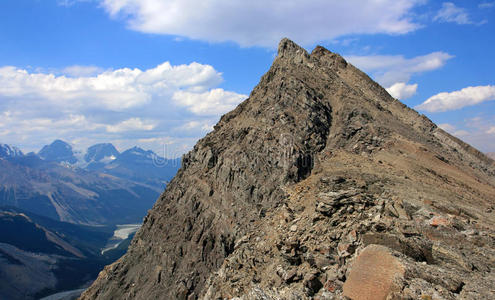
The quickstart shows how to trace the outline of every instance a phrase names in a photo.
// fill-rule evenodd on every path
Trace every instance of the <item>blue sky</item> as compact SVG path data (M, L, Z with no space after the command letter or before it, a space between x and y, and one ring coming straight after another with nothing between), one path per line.
M121 150L137 144L167 157L176 157L192 147L198 139L208 132L223 114L245 99L275 57L277 44L282 37L289 37L310 51L318 44L340 54L370 75L404 103L419 110L443 128L485 152L495 152L495 1L478 1L386 0L374 1L348 0L263 1L251 3L247 1L202 0L17 0L0 2L0 142L15 145L26 151L36 151L56 138L64 139L80 149L99 142L112 142Z

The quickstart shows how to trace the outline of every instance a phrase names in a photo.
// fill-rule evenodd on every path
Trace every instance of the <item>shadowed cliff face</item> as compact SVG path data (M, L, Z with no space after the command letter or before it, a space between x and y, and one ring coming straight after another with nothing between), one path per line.
M181 168L146 218L142 228L136 235L128 252L122 259L105 269L94 284L83 294L82 299L208 299L240 297L247 299L279 299L306 298L311 296L356 295L356 284L350 282L343 286L354 260L367 245L382 245L362 252L369 256L387 257L389 264L401 270L399 278L386 277L389 288L379 294L404 293L407 282L424 291L439 284L420 276L428 266L438 271L449 267L449 258L459 254L451 249L444 256L432 254L433 243L444 243L444 238L425 230L435 228L428 223L433 216L467 216L478 223L486 224L486 235L493 235L493 215L488 211L495 203L495 168L486 156L436 127L433 123L393 98L381 87L338 55L318 46L311 54L285 38L280 44L277 58L247 99L231 112L223 116L213 131L197 143L193 150L183 157ZM450 281L443 282L447 294L460 293ZM350 278L363 278L358 265ZM489 251L486 255L493 258L493 244L483 244ZM407 234L400 230L410 227L413 233ZM373 236L385 232L391 236Z

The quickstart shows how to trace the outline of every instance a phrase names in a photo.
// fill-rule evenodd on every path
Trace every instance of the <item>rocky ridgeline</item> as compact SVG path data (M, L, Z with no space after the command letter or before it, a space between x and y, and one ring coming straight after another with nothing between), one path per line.
M285 38L280 44L277 58L248 99L231 112L223 116L213 131L197 143L193 150L183 157L181 168L148 215L124 257L101 272L96 282L83 294L82 299L336 299L347 297L353 299L493 299L495 282L495 168L491 159L435 126L431 121L394 99L381 87L338 55L318 46L311 54Z

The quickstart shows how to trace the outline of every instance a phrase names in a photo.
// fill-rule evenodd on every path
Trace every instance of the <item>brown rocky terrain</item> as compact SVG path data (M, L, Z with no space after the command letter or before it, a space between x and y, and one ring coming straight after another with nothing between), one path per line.
M487 153L487 156L495 160L495 152L490 152L492 153Z
M197 143L193 150L183 157L182 167L149 213L125 256L102 271L94 284L82 295L82 299L339 299L493 299L495 294L495 169L492 159L439 128L429 120L390 96L384 89L338 55L318 46L311 54L285 38L280 44L277 58L248 99L231 112L223 116L213 131Z

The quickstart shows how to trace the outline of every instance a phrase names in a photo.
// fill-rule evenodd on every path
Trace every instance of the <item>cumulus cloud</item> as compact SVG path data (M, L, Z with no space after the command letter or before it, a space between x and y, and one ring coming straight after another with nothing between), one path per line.
M215 89L202 93L196 93L184 91L178 91L173 95L173 99L179 104L187 107L196 114L201 115L217 115L225 113L233 109L238 103L247 98L247 95L238 94L233 92L226 91L222 89Z
M401 55L382 55L360 56L347 56L346 59L359 68L372 74L375 79L382 85L389 87L398 82L408 82L412 75L429 71L435 70L444 66L447 61L454 56L444 52L433 52L426 55L410 58L406 58Z
M475 105L483 102L495 100L495 86L489 85L483 86L467 87L457 91L449 92L442 92L431 97L421 104L415 107L417 109L432 112L441 112L463 108L463 107Z
M78 3L83 2L94 2L99 0L57 0L57 4L61 6L70 7Z
M479 4L478 7L480 8L487 9L495 7L495 1L493 2L484 2Z
M169 96L174 91L184 89L193 92L202 92L222 82L221 74L208 65L193 63L187 65L171 66L168 61L151 69L145 70L125 68L105 72L89 77L75 77L57 76L53 74L37 73L30 73L26 70L9 66L0 68L0 96L12 98L21 98L40 99L59 106L67 105L62 109L80 109L84 107L103 107L109 110L120 111L134 107L144 105L151 101L153 97Z
M416 92L418 85L416 84L411 84L409 85L403 82L398 82L386 89L389 94L395 98L402 100L412 97Z
M447 61L454 56L444 52L433 52L429 54L410 58L406 58L402 55L379 55L357 56L346 56L346 59L354 65L371 75L376 81L386 88L389 93L394 97L403 100L413 96L417 92L418 84L408 84L409 80L416 74L435 70L444 66Z
M461 25L468 24L473 24L468 14L465 9L458 7L453 3L449 2L444 2L441 8L433 19L434 21L456 23Z
M443 124L438 124L438 127L448 132L451 132L455 130L455 126L452 125L448 123L441 123Z
M139 118L132 118L127 120L126 120L114 125L107 125L105 129L109 132L116 132L137 131L143 130L147 131L151 130L156 126L148 122L144 122Z
M75 65L64 68L62 71L63 74L74 77L80 77L85 76L85 77L89 76L93 76L103 72L104 71L102 68L95 66L88 66Z
M416 30L420 25L414 22L411 17L413 8L425 2L421 0L384 0L380 1L350 0L346 1L336 0L277 1L273 0L258 1L188 0L103 0L102 6L110 16L124 18L133 30L149 33L173 35L212 42L232 41L244 46L254 46L275 47L281 38L287 36L304 45L349 34L373 34L377 33L394 34L403 34Z
M204 135L218 119L220 115L233 108L248 96L218 88L223 81L222 74L209 65L195 63L174 66L167 62L143 71L136 68L124 68L113 70L103 70L97 67L72 66L60 71L44 72L27 70L11 66L0 67L0 140L22 147L26 151L38 150L42 146L57 138L61 138L73 143L81 149L97 142L114 142L118 145L137 145L140 139L148 140L147 145L153 145L160 150L159 142L166 138L177 143L174 147L183 151L184 142L191 146L192 141ZM161 138L153 143L151 138Z
M446 123L438 125L438 126L451 134L460 138L483 152L495 152L495 115L483 113L475 117L471 117L466 119L457 121L456 125Z
M438 127L448 132L453 135L461 138L469 135L470 134L468 131L460 129L460 130L455 127L454 125L447 123L442 123L444 124L439 124Z
M214 125L207 121L201 121L203 122L197 121L190 121L183 125L178 128L179 130L192 131L201 130L207 132L212 130Z

